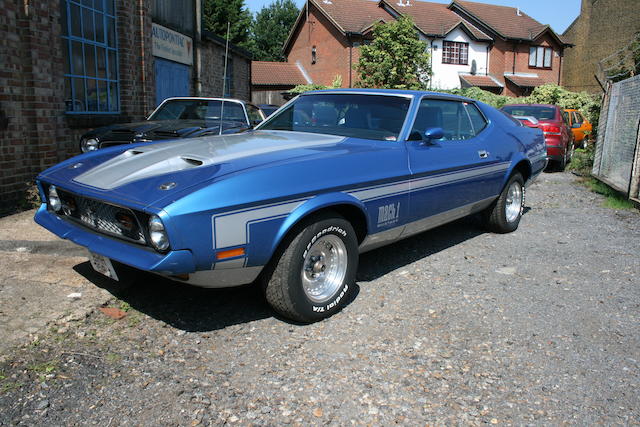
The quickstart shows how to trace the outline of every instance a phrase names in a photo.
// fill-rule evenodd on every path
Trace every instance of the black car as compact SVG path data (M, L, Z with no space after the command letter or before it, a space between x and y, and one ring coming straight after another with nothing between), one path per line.
M266 116L258 107L250 103L236 99L181 97L165 99L150 115L147 120L140 122L112 125L95 129L84 134L80 141L80 148L83 153L115 145L143 142L152 142L162 140L237 133L245 131L252 128L263 120Z

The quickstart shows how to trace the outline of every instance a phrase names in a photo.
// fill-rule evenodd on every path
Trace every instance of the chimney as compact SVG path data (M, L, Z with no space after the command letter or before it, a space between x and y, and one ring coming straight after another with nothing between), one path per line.
M406 0L406 6L411 6L410 1L411 0Z
M401 1L403 0L399 0L397 4L398 6L403 7L406 5Z
M522 16L521 12L519 8L519 6L516 10L516 16Z

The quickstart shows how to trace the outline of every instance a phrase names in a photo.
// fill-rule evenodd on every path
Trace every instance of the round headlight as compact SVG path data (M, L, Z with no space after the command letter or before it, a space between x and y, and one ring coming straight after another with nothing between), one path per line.
M95 138L89 138L87 139L82 139L81 142L81 149L83 153L98 150L99 146L99 141Z
M161 220L158 216L154 215L150 217L148 227L149 225L149 235L152 246L158 250L163 251L169 249L169 241L163 224Z
M62 208L62 204L60 199L57 193L56 187L52 185L52 186L49 187L48 197L49 201L49 205L55 212L59 212Z

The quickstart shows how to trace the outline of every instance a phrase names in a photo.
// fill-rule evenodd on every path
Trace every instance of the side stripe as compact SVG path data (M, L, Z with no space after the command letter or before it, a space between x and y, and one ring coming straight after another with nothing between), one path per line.
M215 249L247 245L250 241L250 225L268 220L285 217L312 197L239 210L212 216L213 248ZM446 173L393 183L380 185L351 191L347 190L345 192L362 201L369 201L391 196L409 193L425 189L449 184L469 179L504 171L508 169L510 162L503 162L460 171Z

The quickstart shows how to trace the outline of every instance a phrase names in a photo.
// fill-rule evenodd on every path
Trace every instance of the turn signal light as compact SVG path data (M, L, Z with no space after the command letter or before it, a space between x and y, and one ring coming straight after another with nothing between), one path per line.
M216 255L217 260L219 260L231 258L245 255L245 248L234 248L236 249L232 249L218 252Z

